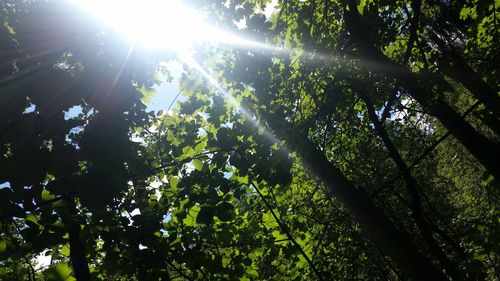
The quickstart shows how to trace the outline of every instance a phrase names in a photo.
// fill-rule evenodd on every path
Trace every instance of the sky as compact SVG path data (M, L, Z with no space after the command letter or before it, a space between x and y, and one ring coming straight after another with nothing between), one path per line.
M166 81L164 80L161 84L154 87L156 94L152 97L151 102L147 106L147 110L159 111L160 110L166 110L179 92L179 84L181 76L182 76L183 68L182 64L176 61L171 61L167 63L167 67L170 73L173 78L171 82ZM172 108L175 107L177 101L181 101L185 99L180 94ZM166 78L162 77L164 79Z

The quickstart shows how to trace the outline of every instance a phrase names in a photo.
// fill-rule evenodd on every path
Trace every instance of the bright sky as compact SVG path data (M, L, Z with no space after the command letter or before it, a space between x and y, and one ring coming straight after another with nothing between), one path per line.
M182 64L176 61L172 61L167 63L167 67L170 73L173 78L172 82L165 81L158 86L154 87L156 91L156 95L151 99L151 103L147 105L147 109L157 111L162 110L166 110L174 100L173 109L177 101L181 101L185 99L181 93L175 102L174 99L179 92L179 84L180 80L183 70Z

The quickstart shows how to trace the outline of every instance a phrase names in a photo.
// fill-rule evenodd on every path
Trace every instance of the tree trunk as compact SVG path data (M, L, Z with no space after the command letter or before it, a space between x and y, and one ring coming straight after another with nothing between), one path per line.
M328 195L337 198L356 218L362 227L372 235L376 243L385 255L389 256L408 277L413 280L447 280L446 276L432 264L430 260L420 253L407 232L397 230L393 224L386 216L382 210L374 205L367 193L355 187L342 173L337 167L328 160L324 153L319 150L307 137L296 135L294 137L293 147L301 156L305 167L311 171L314 175L318 176L328 189L329 193Z
M475 117L479 119L490 128L490 130L494 133L499 137L500 137L500 121L499 116L496 115L486 110L482 110L478 112L474 112Z
M453 134L458 141L462 143L481 164L496 178L500 178L500 170L498 158L500 154L500 147L478 132L468 123L450 106L441 99L436 98L423 87L419 83L415 75L405 66L392 61L382 54L381 51L374 46L369 39L369 34L366 34L362 21L355 5L351 4L348 11L347 8L344 13L346 26L363 57L371 61L364 61L364 66L374 71L377 71L397 80L403 88L407 90L413 98L419 102L425 110L435 117Z
M81 226L77 219L77 211L73 197L69 199L65 200L67 204L69 210L69 214L64 219L64 223L67 229L69 237L70 251L70 257L76 280L79 281L90 281L92 280L87 260L85 253L85 249L83 244L80 239Z
M383 125L378 118L374 109L371 99L361 90L356 90L365 103L369 117L374 126L377 133L384 143L390 156L402 174L404 179L406 188L411 200L410 204L411 214L421 234L432 253L454 280L463 280L458 273L456 266L453 263L447 256L434 238L424 217L421 201L418 191L416 182L402 157L393 143Z
M461 84L473 94L475 98L482 102L487 108L497 116L500 116L500 97L497 92L488 85L469 65L463 57L459 55L456 51L448 47L446 43L437 35L432 32L430 32L431 39L439 46L444 57L449 57L449 64L443 67L448 75L453 79Z

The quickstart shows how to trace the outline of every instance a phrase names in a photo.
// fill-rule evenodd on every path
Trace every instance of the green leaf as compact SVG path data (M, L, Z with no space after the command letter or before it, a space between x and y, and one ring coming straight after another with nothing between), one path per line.
M272 236L276 239L274 240L282 240L287 238L287 236L286 235L281 233L279 230L276 230L272 232Z
M70 249L68 245L65 245L61 248L60 253L62 255L68 257L70 256Z
M45 201L51 200L55 198L56 196L50 193L48 190L44 189L43 188L41 195L42 200Z
M1 239L3 240L0 240L0 253L2 253L6 250L7 246L7 241L5 239Z
M233 230L235 229L234 227L229 225L225 225L222 229L222 230L216 233L217 237L221 242L226 243L230 243L234 236Z
M195 151L192 147L188 146L182 148L182 154L183 152L182 159L184 159L189 158L195 155Z
M156 94L156 90L152 88L147 88L143 86L140 90L141 94L142 94L141 101L146 105L150 104L152 99Z
M183 221L185 225L190 226L194 226L195 224L195 219L196 219L198 214L200 211L200 206L198 205L193 205L195 206L191 207L186 217Z
M241 184L248 184L249 182L249 177L247 176L238 176L237 174L234 174L231 176L231 180L233 180Z
M201 171L203 167L203 162L199 159L194 159L192 162L193 165L196 170Z
M202 142L198 144L197 144L194 149L195 150L195 154L199 154L203 152L206 146L206 142Z
M362 15L363 15L365 7L366 7L367 3L370 0L361 0L357 8L358 8L358 12Z
M54 267L49 268L46 272L47 280L52 281L64 281L75 280L71 275L71 270L70 266L66 263L59 263Z
M218 218L222 221L231 221L234 217L234 207L231 203L227 202L222 202L216 206L216 214Z
M39 223L39 221L36 215L34 214L28 214L25 219L27 222L31 222L38 225Z
M215 209L212 207L206 206L202 206L199 213L198 214L196 220L197 223L204 224L210 224L213 222L213 218L215 213Z
M171 188L177 188L178 185L180 181L179 177L175 176L169 178L169 184Z

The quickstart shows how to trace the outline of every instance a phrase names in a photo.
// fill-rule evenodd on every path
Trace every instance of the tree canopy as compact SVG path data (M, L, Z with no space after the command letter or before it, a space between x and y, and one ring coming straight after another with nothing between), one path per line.
M70 0L4 0L0 2L0 276L0 280L466 280L498 280L500 273L500 100L499 0L483 1L276 0L188 1L192 6L206 14L210 25L254 44L199 44L188 58L172 50L148 49L93 21ZM158 73L169 73L163 62L175 60L185 64L179 87L182 98L158 111L148 110L148 102L160 82Z

